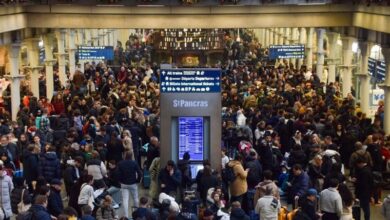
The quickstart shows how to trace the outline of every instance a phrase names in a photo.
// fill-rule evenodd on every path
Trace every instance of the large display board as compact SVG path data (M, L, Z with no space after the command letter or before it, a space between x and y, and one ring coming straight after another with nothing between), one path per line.
M163 69L160 76L161 82L161 92L164 93L213 93L217 92L218 94L221 90L220 83L220 77L221 71L218 69Z
M204 121L203 117L179 117L178 120L179 142L178 146L179 146L178 152L179 160L183 159L184 152L188 152L190 155L191 161L202 161L204 158Z
M302 44L298 44L294 45L270 45L269 49L269 53L268 55L269 59L273 60L274 59L279 59L298 58L304 58L305 54L305 46Z
M386 67L385 62L376 60L377 59L369 58L368 61L368 71L371 76L376 76L376 77L379 81L383 81L385 79L386 71ZM376 74L375 72L376 69Z
M112 46L79 46L78 49L78 56L79 60L113 60L114 58L114 51Z

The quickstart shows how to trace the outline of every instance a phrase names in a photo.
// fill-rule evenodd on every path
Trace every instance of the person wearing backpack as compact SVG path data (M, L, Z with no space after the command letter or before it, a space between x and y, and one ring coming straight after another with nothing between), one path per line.
M231 161L227 164L228 169L232 169L235 177L234 180L230 180L230 186L231 200L232 202L237 201L241 203L242 204L246 193L248 189L248 187L246 179L248 175L249 169L244 170L244 166L243 168L241 161L242 161L242 156L238 154L239 155L236 155L235 159Z

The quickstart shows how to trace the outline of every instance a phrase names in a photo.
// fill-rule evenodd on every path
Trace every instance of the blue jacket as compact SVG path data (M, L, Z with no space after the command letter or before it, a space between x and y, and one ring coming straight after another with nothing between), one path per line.
M140 182L142 176L142 172L139 166L135 161L131 160L123 160L119 162L117 166L118 166L119 181L121 184L130 185Z
M62 213L63 209L64 209L62 199L59 191L58 191L52 187L51 186L50 193L48 199L48 204L47 208L49 213L52 215L57 217L58 215Z
M160 185L163 184L166 186L160 190L163 192L168 194L173 191L177 192L176 191L178 186L179 187L181 183L181 173L176 167L172 176L169 175L169 173L166 168L165 168L160 171L158 179Z
M310 180L310 179L307 173L303 171L302 172L299 176L293 176L291 192L291 196L298 196L300 197L304 195L308 189L309 188Z
M51 180L54 179L61 179L61 173L60 162L55 152L46 152L40 159L40 175L44 177L46 180L46 181L50 183Z
M83 215L80 220L95 220L95 218L93 216L89 215Z
M33 219L42 220L51 220L51 216L50 215L46 209L46 208L41 205L39 205L33 204L30 209L32 210L33 214Z

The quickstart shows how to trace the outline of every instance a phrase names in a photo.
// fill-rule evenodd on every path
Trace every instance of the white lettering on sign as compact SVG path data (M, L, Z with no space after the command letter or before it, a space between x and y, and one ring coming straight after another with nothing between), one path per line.
M178 99L174 99L176 100L173 100L173 107L176 108L204 108L208 107L208 101L189 100Z

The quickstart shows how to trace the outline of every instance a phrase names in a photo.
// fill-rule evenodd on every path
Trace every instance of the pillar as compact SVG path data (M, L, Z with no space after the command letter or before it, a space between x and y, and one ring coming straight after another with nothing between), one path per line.
M337 58L336 60L337 54L337 43L339 35L338 33L334 32L329 32L327 33L328 39L329 50L328 63L328 83L335 82L336 78L336 68Z
M105 29L104 32L104 46L110 46L109 43L109 39L110 35L109 37L110 31L109 29Z
M265 48L269 46L269 34L270 36L269 30L267 27L264 32L265 32L265 36L263 48Z
M361 52L361 60L360 73L356 74L360 83L359 94L360 100L360 104L362 112L368 114L370 109L369 104L369 99L370 93L369 95L370 87L370 77L368 73L368 61L373 43L360 41L359 43L359 47Z
M61 29L56 32L57 43L58 45L58 51L57 55L58 63L58 70L61 86L65 86L67 80L66 71L66 58L67 54L65 52L65 37L66 31L63 29Z
M278 44L281 45L283 45L285 41L285 37L284 32L285 34L284 28L279 28L279 40Z
M321 29L317 29L317 54L316 71L317 75L322 83L327 81L326 78L328 76L324 76L323 70L324 62L324 57L325 59L324 52L323 44L324 44L325 29L319 28Z
M275 45L279 44L279 36L280 38L279 28L275 28L274 31L274 43Z
M384 91L384 116L384 120L383 122L385 134L388 135L390 134L390 47L388 46L386 47L382 47L382 53L384 57L385 61L386 71L386 75L384 83L380 86Z
M305 39L306 37L305 36L306 32L304 27L302 27L301 29L300 27L299 34L299 44L303 44L302 45L305 43ZM301 59L298 59L297 69L299 70L303 64L303 58L299 58Z
M306 44L306 62L307 70L310 71L312 70L313 58L313 40L314 28L307 28L306 31L307 35Z
M298 39L298 37L299 33L298 28L291 28L291 37L290 44L294 45L298 44L299 37ZM297 60L296 58L292 58L291 60L290 58L290 63L292 63L295 69L297 66Z
M104 29L98 29L98 46L104 46Z
M27 53L29 65L30 73L30 82L31 90L34 96L39 98L39 76L40 72L39 61L39 44L38 46L40 39L38 38L31 38L26 40L27 48Z
M11 90L11 111L12 121L16 121L18 111L19 111L20 104L21 100L20 93L20 83L21 79L25 76L19 74L19 54L21 46L21 44L19 43L13 43L8 46L8 57L10 64L10 75L5 76L7 77L10 82Z
M70 77L70 79L73 79L73 76L76 70L76 62L75 58L76 48L77 50L75 43L75 31L74 29L70 29L67 31L68 35L68 43L69 41L68 53Z
M354 39L355 38L349 37L344 37L342 38L343 50L343 65L341 66L342 78L342 93L343 97L345 97L351 92L352 80L352 54L353 56L352 50L352 46Z
M270 28L269 31L269 43L268 48L270 45L274 45L274 33L275 35L274 29Z
M84 32L85 38L84 42L86 46L91 46L92 44L92 35L91 31L92 33L91 29L84 29Z
M98 29L91 29L91 35L92 45L94 46L98 46L99 44L99 36Z
M57 61L53 58L53 54L52 52L54 37L52 33L47 33L49 34L44 35L43 39L44 43L45 51L45 62L46 82L46 95L49 101L53 97L54 89L54 81L53 70L53 66L56 62Z

